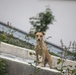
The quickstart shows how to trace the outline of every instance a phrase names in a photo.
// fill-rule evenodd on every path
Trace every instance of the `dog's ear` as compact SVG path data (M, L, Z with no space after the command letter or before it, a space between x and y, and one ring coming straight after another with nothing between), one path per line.
M46 35L44 34L46 33L42 32L43 35Z
M36 34L38 32L33 33Z

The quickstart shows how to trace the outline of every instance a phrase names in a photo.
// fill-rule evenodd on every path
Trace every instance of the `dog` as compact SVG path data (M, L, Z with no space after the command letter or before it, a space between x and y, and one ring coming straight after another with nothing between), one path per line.
M45 67L48 62L50 68L52 68L52 60L51 56L48 51L46 45L43 40L43 36L46 34L43 32L35 32L34 35L35 33L36 43L35 47L36 57L36 67L38 65L38 61L39 61L38 55L40 55L42 58L41 66L44 67Z

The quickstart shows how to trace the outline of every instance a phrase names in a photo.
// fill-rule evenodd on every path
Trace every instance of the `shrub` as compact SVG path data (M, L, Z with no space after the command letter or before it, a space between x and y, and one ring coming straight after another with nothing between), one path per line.
M0 75L8 75L6 68L7 68L6 61L4 60L0 60Z

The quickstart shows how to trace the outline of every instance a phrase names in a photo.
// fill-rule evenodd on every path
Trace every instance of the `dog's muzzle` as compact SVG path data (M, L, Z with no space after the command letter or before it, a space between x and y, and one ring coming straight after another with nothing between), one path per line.
M40 39L39 39L36 41L40 41Z

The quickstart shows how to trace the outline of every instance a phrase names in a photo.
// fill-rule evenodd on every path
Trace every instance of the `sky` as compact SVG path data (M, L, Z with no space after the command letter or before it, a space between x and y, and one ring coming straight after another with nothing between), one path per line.
M5 22L3 23L7 23L8 21L12 24L11 25L17 28L23 30L21 31L29 32L30 28L31 28L31 24L28 22L30 22L29 18L33 16L35 16L39 13L43 11L45 11L47 5L48 6L49 6L52 11L56 21L53 22L53 25L50 25L49 28L46 33L45 38L50 37L48 36L52 36L52 38L46 40L60 46L61 45L60 42L61 38L63 40L64 44L68 46L70 41L76 41L76 1L60 1L56 0L58 1L44 0L0 0L0 21Z

